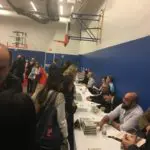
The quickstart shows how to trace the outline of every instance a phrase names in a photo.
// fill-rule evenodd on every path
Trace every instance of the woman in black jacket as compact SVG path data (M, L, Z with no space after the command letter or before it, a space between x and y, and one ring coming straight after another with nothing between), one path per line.
M69 75L66 75L64 78L63 86L63 90L62 91L64 95L66 104L65 106L66 110L67 119L68 127L68 138L70 145L70 149L73 150L74 148L74 140L73 136L74 138L73 130L74 122L73 124L74 117L73 117L75 112L77 108L77 107L74 102L74 83L73 83L74 81L73 76Z

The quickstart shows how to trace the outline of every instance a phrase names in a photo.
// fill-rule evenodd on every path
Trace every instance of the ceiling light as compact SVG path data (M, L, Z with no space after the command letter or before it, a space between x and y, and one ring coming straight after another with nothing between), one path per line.
M0 4L0 8L3 8L3 6L4 5Z
M59 16L59 21L64 23L69 22L70 22L70 18L60 17Z
M7 15L5 16L10 15L13 13L11 11L5 10L0 10L0 15Z
M37 8L36 8L34 3L31 1L30 2L30 3L34 10L37 11Z
M63 15L63 7L64 6L60 5L60 15Z
M63 0L59 0L59 2L63 2Z
M76 2L76 0L67 0L68 4L69 3L75 4Z
M74 6L72 6L71 9L71 14L74 10Z

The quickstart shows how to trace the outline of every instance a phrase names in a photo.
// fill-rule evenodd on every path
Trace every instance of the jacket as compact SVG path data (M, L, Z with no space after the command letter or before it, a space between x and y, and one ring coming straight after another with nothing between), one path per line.
M6 79L3 84L0 88L0 92L7 90L11 90L15 92L15 93L19 93L22 92L22 85L20 79L11 73L9 73Z

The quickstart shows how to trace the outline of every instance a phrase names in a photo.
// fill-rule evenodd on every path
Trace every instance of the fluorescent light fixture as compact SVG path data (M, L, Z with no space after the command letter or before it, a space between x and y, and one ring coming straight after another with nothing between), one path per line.
M67 3L70 3L75 4L76 2L76 0L67 0Z
M59 21L63 23L70 22L70 18L63 17L59 17Z
M30 2L30 3L34 10L37 11L37 8L36 8L34 3L31 1Z
M0 8L3 8L3 6L4 5L0 4Z
M74 10L74 6L72 6L71 9L71 14Z
M7 10L0 10L0 15L2 15L7 16L12 14L12 12Z
M60 15L63 15L63 7L64 6L60 5Z

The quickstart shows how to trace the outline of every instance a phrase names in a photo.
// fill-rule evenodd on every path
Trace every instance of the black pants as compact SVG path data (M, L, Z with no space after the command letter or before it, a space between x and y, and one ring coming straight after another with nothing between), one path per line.
M33 80L29 79L28 78L27 88L27 92L28 94L32 93L33 87Z
M74 130L73 125L74 127L73 119L73 115L70 115L70 113L67 119L68 127L68 139L70 146L70 150L74 150Z
M38 80L34 79L33 82L32 93L34 93L36 89L38 82Z
M56 148L44 148L42 147L38 144L36 144L35 150L61 150L61 148L60 147Z

